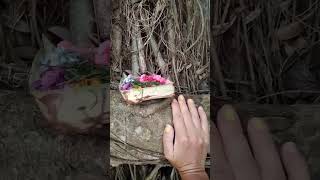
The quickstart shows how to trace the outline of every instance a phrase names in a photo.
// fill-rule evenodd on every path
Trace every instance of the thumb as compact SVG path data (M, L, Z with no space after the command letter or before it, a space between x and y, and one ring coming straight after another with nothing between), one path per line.
M172 126L168 124L167 123L165 130L164 129L163 140L164 154L165 156L169 161L173 159L173 146L174 134L174 130Z

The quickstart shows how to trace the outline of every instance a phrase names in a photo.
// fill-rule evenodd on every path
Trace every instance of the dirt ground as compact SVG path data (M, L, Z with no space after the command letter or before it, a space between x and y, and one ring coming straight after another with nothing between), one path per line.
M6 92L0 91L0 162L0 169L1 179L15 180L20 179L29 180L41 180L46 179L57 180L68 179L66 180L80 179L106 179L106 171L107 167L106 158L107 139L99 137L82 136L78 135L74 136L69 136L56 134L47 129L42 126L42 116L31 96L24 92Z

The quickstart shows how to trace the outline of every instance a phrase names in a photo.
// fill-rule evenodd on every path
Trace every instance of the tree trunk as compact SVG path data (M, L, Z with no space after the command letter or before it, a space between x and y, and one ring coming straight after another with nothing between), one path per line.
M99 34L101 39L103 40L108 39L110 38L111 26L111 19L112 15L111 10L112 12L111 0L95 0L93 1L94 5L95 12L96 18L96 20L98 27Z

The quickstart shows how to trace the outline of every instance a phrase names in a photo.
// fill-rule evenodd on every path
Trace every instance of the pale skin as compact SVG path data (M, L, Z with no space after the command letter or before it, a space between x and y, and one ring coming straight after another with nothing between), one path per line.
M215 165L211 170L211 177L215 180L310 180L310 176L307 164L304 158L294 143L290 142L283 144L279 150L274 143L266 123L261 118L254 118L250 120L247 127L248 133L248 139L244 134L239 118L232 106L226 105L219 110L217 117L217 126L211 122L211 152L214 159ZM173 120L173 127L169 124L165 129L163 137L164 151L165 156L168 160L179 172L182 180L190 180L194 179L205 180L209 179L206 173L204 164L207 153L209 138L209 130L207 117L202 107L197 108L192 100L185 100L184 96L179 96L178 101L173 100L172 104Z
M212 138L211 153L213 154L216 164L215 168L212 169L212 178L218 180L310 180L310 177L307 164L302 154L298 150L296 146L293 142L284 143L280 148L277 148L273 141L272 136L266 123L260 118L254 118L250 120L247 126L248 138L244 135L240 120L238 115L232 106L226 105L220 109L217 116L217 126L211 123Z
M187 102L183 96L179 96L178 100L173 100L172 104L173 124L174 128L170 125L166 126L163 137L164 148L164 152L165 156L174 167L178 170L180 175L183 180L191 180L195 179L200 180L209 180L208 176L205 171L205 160L207 155L207 151L209 143L209 130L207 117L202 107L197 108L193 100L188 98Z

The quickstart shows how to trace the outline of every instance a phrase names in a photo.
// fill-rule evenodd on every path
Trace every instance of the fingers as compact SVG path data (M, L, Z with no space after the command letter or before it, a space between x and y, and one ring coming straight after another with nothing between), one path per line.
M200 120L198 111L194 102L192 99L188 99L187 101L188 105L192 118L193 123L195 127L195 128L199 128L201 127L200 124Z
M205 112L203 108L203 107L200 106L198 109L199 115L201 120L200 123L201 123L201 127L203 130L205 134L207 139L206 139L208 143L209 141L209 127L207 117Z
M183 118L186 129L187 127L187 132L191 133L193 132L192 130L194 127L194 125L192 121L192 117L188 107L186 103L185 99L183 95L180 95L178 98L178 103L179 101L180 108Z
M211 123L211 139L210 137L211 143L210 141L211 149L210 147L211 152L210 153L213 159L214 159L214 163L215 163L213 168L212 169L211 167L212 173L213 179L222 180L232 180L234 179L229 162L228 161L224 152L224 150L220 134L214 123Z
M257 118L251 119L248 124L248 131L250 142L256 161L257 161L260 168L260 172L262 176L266 180L282 180L286 179L282 166L282 163L281 163L279 154L274 143L271 135L267 126L262 119Z
M169 161L173 159L173 150L174 144L173 146L174 134L174 130L172 126L170 125L166 125L166 127L164 131L163 138L163 142L164 154L167 160L168 159Z
M182 137L186 137L187 136L186 129L182 115L180 109L178 102L174 99L171 105L172 107L173 123L175 129L176 137L178 138Z
M173 100L172 105L173 118L174 126L174 130L170 130L173 128L168 125L163 136L164 152L166 157L175 168L177 168L181 175L196 173L204 173L206 156L207 156L208 142L210 140L206 140L205 134L200 125L200 119L198 111L195 106L193 101L189 99L188 103L189 107L188 107L184 97L180 95L179 101ZM193 120L198 120L198 128L195 127ZM202 118L206 120L205 114L201 114Z
M218 113L218 127L220 131L225 150L226 155L233 170L235 177L240 180L253 180L260 179L259 170L255 161L252 155L250 148L246 139L243 132L240 121L237 114L231 106L227 105L222 107Z
M307 164L301 153L298 150L295 144L291 142L290 142L283 145L281 153L284 165L285 168L288 176L288 180L310 180L310 178Z

